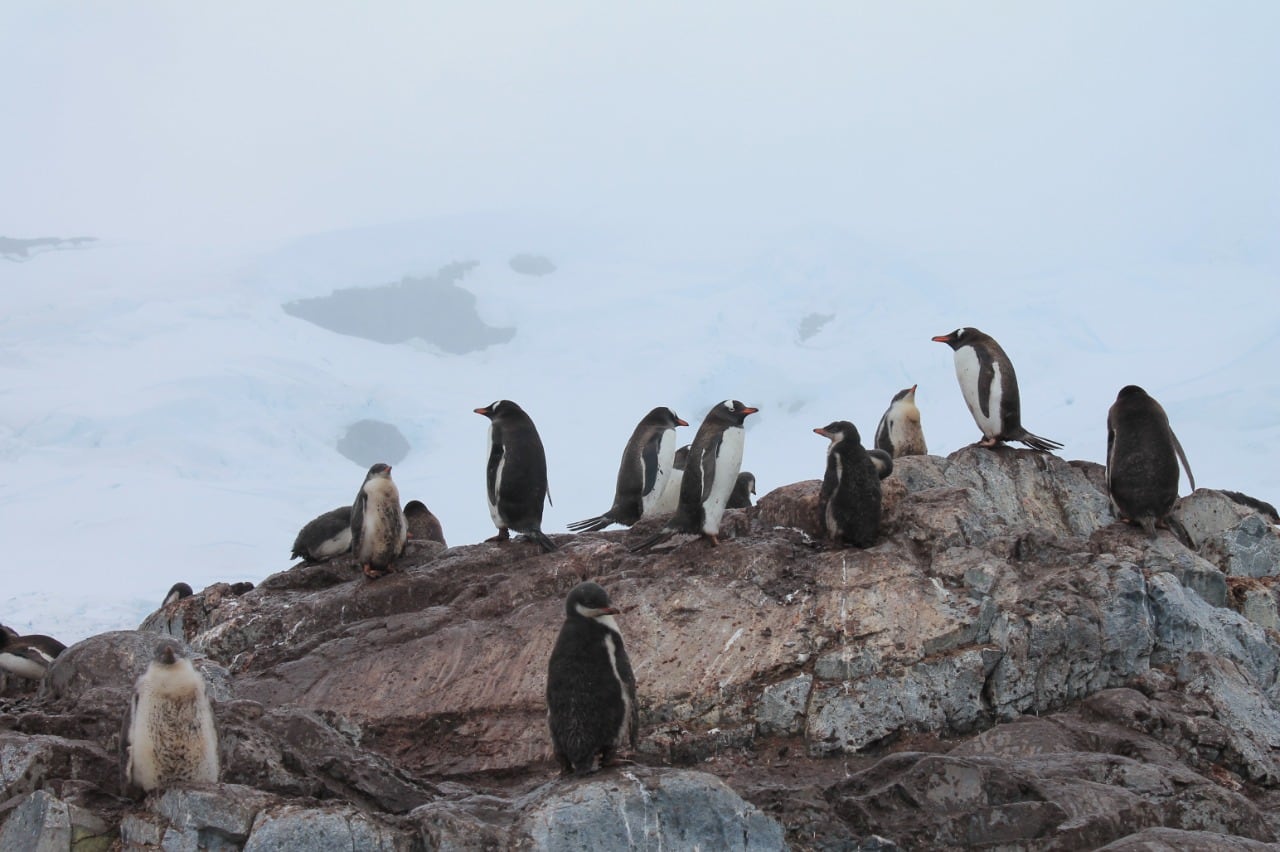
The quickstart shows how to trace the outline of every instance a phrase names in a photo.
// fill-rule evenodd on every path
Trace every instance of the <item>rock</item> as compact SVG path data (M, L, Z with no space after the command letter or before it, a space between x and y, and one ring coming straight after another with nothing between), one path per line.
M774 850L786 849L781 826L729 789L721 780L702 772L624 771L614 778L572 783L545 792L525 813L517 829L529 837L532 848L554 852L574 852L585 849L659 849Z
M763 689L756 711L757 728L762 737L777 734L791 735L798 734L803 730L809 694L813 681L813 675L802 675Z
M387 826L348 806L336 806L325 808L309 808L292 805L285 805L262 812L256 818L242 852L349 852L355 850L374 852L407 852L413 847L410 838L404 833Z
M79 852L106 852L112 847L113 837L106 822L94 814L82 808L67 803L39 789L26 796L12 809L0 828L0 848L8 852L60 852L64 850Z
M1186 531L1198 552L1228 575L1259 578L1280 576L1280 534L1269 517L1264 516L1258 507L1241 502L1229 492L1201 489L1177 503L1171 515Z
M1225 835L1221 833L1208 831L1189 831L1155 826L1127 836L1101 847L1097 852L1262 852L1275 849L1275 845L1245 838Z

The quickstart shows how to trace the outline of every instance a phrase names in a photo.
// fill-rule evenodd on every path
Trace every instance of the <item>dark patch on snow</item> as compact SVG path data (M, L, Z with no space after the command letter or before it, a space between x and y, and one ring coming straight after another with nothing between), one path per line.
M811 338L820 332L822 328L835 318L836 314L820 314L815 313L805 316L801 321L798 330L798 338L801 343Z
M56 238L52 237L21 239L0 236L0 255L9 261L24 262L32 259L38 255L51 251L74 250L81 249L84 243L94 242L98 238L88 237Z
M362 467L367 467L380 462L394 465L403 460L409 453L411 445L397 427L388 423L371 419L364 419L351 424L346 433L337 443L336 448L344 456Z
M526 253L521 253L510 258L509 265L512 270L523 275L538 276L547 275L555 272L557 268L553 262L545 256Z
M331 331L384 343L401 343L417 337L452 354L463 354L510 341L516 333L515 328L497 328L486 325L478 315L475 295L456 284L477 264L473 263L454 263L441 268L434 276L406 277L397 283L377 287L339 289L328 296L298 300L282 305L285 312Z

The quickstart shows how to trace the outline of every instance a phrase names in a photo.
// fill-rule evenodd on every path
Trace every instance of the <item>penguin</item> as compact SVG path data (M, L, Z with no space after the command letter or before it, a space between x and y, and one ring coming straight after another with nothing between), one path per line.
M931 340L948 344L953 349L956 373L966 404L983 434L980 446L993 447L1005 441L1018 441L1038 451L1047 452L1061 448L1063 444L1032 434L1021 425L1020 401L1017 380L1012 363L995 339L975 328L959 328L947 335L934 336Z
M914 385L895 394L876 428L874 444L876 448L885 452L894 458L912 455L924 455L928 452L920 421L920 413L915 401L915 394L918 386Z
M575 532L598 531L614 523L631 526L643 517L650 515L663 494L674 466L676 427L690 425L668 407L655 407L636 426L623 451L616 482L614 501L610 509L599 516L568 524L568 529Z
M403 511L408 527L408 536L418 541L435 541L447 546L440 521L425 505L422 501L414 500L406 504Z
M376 579L390 572L390 566L402 553L407 537L407 524L401 505L399 492L390 475L392 467L384 463L378 463L371 466L351 508L350 526L351 549L357 564L368 578Z
M736 400L726 400L712 407L701 424L690 447L676 512L663 530L632 548L632 553L644 550L670 538L677 533L697 533L708 539L712 546L718 545L719 524L731 492L736 484L742 460L745 418L759 410Z
M184 582L180 582L173 585L164 598L161 607L161 609L177 601L193 595L193 591L191 586Z
M351 520L352 506L343 506L327 512L315 518L302 527L295 539L292 550L292 558L305 560L310 563L324 562L350 551L352 538Z
M576 585L567 596L565 607L566 616L549 660L546 689L549 728L554 752L563 774L584 774L592 771L595 758L599 754L601 768L612 762L619 747L625 744L635 750L638 726L638 711L635 679L618 625L613 617L620 611L612 606L605 590L596 583L588 581Z
M874 544L880 525L882 496L880 480L892 472L892 456L881 450L867 451L862 447L857 429L849 421L835 421L824 427L812 429L815 433L829 439L825 474L821 488L819 505L823 524L830 538L836 543L864 548Z
M749 472L740 472L726 504L726 509L736 509L747 508L752 505L751 496L756 494L756 481L754 475Z
M546 552L556 551L556 546L541 530L543 506L548 496L547 473L544 448L533 421L520 406L510 400L499 400L474 412L490 418L486 479L488 503L492 520L499 534L487 541L506 542L512 530L533 540Z
M38 681L42 679L49 666L67 648L64 644L46 635L35 634L23 636L6 626L0 625L0 670L24 679Z
M651 510L647 514L654 516L673 513L678 506L680 490L690 445L685 445L676 450L673 460L673 468L668 478L661 494L655 502Z
M1166 412L1157 401L1136 385L1122 387L1107 415L1107 436L1106 479L1111 504L1117 517L1123 521L1140 524L1151 538L1155 537L1157 524L1163 525L1178 495L1179 475L1178 460L1187 473L1191 489L1195 490L1194 478L1181 445L1170 426Z
M171 638L160 642L145 672L137 679L131 700L122 722L119 750L125 785L148 792L177 783L216 783L219 775L218 742L212 707L206 694L204 679L195 669L179 643Z

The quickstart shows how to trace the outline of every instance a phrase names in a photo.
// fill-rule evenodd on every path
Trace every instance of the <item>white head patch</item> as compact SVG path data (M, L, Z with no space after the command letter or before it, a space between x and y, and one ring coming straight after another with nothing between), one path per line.
M730 399L731 400L726 400L721 404L731 412L735 410L734 401Z

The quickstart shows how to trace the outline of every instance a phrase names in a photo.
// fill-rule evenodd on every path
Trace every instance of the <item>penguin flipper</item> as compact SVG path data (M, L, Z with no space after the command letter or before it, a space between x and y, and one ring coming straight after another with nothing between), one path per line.
M1055 450L1063 448L1063 444L1049 439L1038 436L1024 429L1020 435L1012 436L1009 440L1016 440L1035 450L1050 453Z
M629 549L629 552L636 553L647 550L672 538L675 534L676 530L664 529Z
M867 454L875 467L879 478L884 479L892 473L894 465L892 455L884 450L876 448L868 451Z
M575 533L597 531L602 530L616 521L607 514L566 524L566 528Z
M1194 477L1187 461L1185 454L1181 445L1175 434L1170 430L1170 435L1178 457L1188 476L1192 492L1196 489Z

